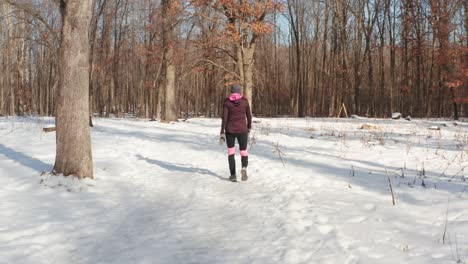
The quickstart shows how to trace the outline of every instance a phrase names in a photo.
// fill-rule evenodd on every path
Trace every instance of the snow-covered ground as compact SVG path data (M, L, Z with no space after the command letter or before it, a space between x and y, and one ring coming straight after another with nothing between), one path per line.
M234 183L227 181L228 173L226 149L218 144L220 119L190 119L186 122L170 124L131 119L95 119L92 137L96 180L79 181L40 174L52 170L55 152L55 133L43 133L42 128L53 123L53 118L0 118L0 263L458 263L468 263L468 184L465 179L468 162L468 124L426 120L404 121L357 119L352 120L320 119L258 119L252 134L250 154L250 181ZM392 205L388 177L392 184L396 205ZM375 129L360 130L362 124L379 126ZM440 126L440 131L428 129L433 126Z

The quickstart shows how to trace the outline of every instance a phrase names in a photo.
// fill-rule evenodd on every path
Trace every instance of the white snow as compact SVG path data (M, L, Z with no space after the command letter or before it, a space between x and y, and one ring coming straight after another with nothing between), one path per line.
M458 263L468 262L468 184L465 180L468 163L468 124L460 122L456 126L449 122L416 119L410 122L404 120L342 119L260 119L251 134L249 182L229 183L226 149L218 144L220 119L190 119L186 122L170 124L133 119L95 119L92 131L93 153L96 180L77 181L68 177L40 173L52 171L55 152L55 132L45 134L41 129L54 123L50 118L5 118L0 119L0 263ZM386 170L392 182L397 206L392 206ZM379 130L360 130L363 123L377 125ZM441 131L428 130L432 126L441 126ZM240 173L240 157L236 158Z

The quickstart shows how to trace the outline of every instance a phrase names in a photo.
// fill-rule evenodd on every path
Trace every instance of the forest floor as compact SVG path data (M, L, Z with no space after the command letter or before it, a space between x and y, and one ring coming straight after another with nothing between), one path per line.
M249 182L229 183L226 148L218 144L220 119L190 119L185 122L170 124L134 119L95 119L92 135L95 180L80 181L40 173L52 171L55 153L55 133L44 133L41 129L54 123L50 118L2 118L0 125L0 263L468 263L468 181L468 124L461 122L426 120L400 121L373 119L257 119L251 134ZM392 205L389 178L393 189L396 205ZM360 130L363 124L377 126ZM441 130L429 130L433 126L439 126Z

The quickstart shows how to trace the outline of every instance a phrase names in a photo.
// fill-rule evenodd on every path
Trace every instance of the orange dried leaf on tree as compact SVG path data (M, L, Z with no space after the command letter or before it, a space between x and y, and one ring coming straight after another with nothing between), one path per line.
M461 80L453 80L455 81L447 82L445 83L446 87L452 89L460 87L464 84L463 83Z
M261 22L254 22L250 24L250 27L257 35L261 35L270 34L272 30L271 27L271 25Z
M459 104L468 104L468 97L457 97L456 99L455 97L455 102Z

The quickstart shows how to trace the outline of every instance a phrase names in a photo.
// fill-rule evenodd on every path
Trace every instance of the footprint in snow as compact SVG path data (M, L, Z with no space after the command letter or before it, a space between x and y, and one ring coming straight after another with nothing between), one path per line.
M323 223L327 223L329 222L329 218L326 216L318 216L317 218L318 222Z
M368 254L369 259L370 258L377 259L381 259L385 257L385 255L376 253L371 253L373 254Z
M364 209L367 209L365 210L371 211L376 210L376 205L371 203L366 204L364 205Z
M327 235L333 231L335 229L330 225L318 225L317 228L320 233L324 235Z
M431 257L437 259L438 259L446 257L446 255L445 254L437 253L436 254L432 254Z
M358 247L357 249L362 252L369 252L370 250L370 248L366 247Z
M345 222L347 223L361 223L367 220L367 218L363 216L358 216L360 217L355 217L350 219Z
M355 256L356 255L352 255L350 256L346 259L345 264L355 264L359 263L359 257Z

